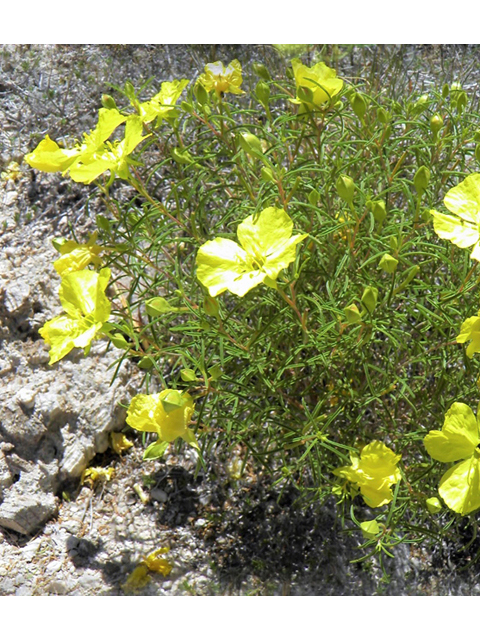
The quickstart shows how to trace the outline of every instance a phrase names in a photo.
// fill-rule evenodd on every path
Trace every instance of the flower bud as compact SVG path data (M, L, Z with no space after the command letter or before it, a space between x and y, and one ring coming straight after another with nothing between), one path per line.
M445 83L443 86L442 91L442 96L445 100L448 97L450 89L448 85L448 84Z
M246 131L243 131L238 136L238 141L241 147L247 154L255 156L262 156L263 152L261 143L258 137L251 133Z
M415 102L414 107L414 112L418 114L424 112L428 105L429 98L428 94L424 94Z
M442 117L438 114L435 115L430 118L430 127L431 131L435 134L438 133L443 126L443 121Z
M430 170L426 166L422 165L415 174L414 179L414 186L418 194L422 195L427 188L430 180Z
M357 306L353 303L344 308L346 319L348 324L357 324L362 322L361 314Z
M268 81L272 79L268 70L264 64L258 62L254 62L252 66L253 68L254 73L264 80Z
M396 270L398 265L398 260L389 254L384 254L382 258L379 263L378 267L387 273L393 274Z
M200 105L205 106L208 102L208 94L205 88L202 84L197 82L194 89L195 96L197 101Z
M103 107L109 109L117 109L117 106L115 101L113 97L107 94L103 94L101 98L101 102Z
M371 286L369 286L364 289L362 296L361 301L366 310L372 314L377 304L378 296L378 289Z
M219 318L219 302L214 298L207 296L204 300L203 305L205 313L209 316Z
M270 86L265 82L261 81L256 84L255 93L258 99L263 106L267 107L269 101L270 95Z
M319 198L319 194L317 190L315 189L313 189L308 196L308 200L311 205L314 206L318 203Z
M431 515L435 514L439 512L443 509L442 505L439 499L435 497L432 497L426 500L427 511L428 510Z
M96 217L97 226L103 231L109 233L111 230L111 223L109 219L104 216L100 214L99 213Z
M170 153L174 161L180 164L184 164L186 165L190 164L195 161L188 150L184 149L176 148L172 148Z
M197 380L197 377L194 370L190 369L186 368L188 369L181 369L180 374L182 381L187 382L193 382Z
M376 520L371 520L369 521L365 521L360 523L360 527L362 532L363 537L366 539L376 539L381 532L381 528Z
M184 112L191 113L193 112L193 107L190 103L186 101L182 101L181 105L181 108Z
M298 86L297 89L297 96L300 101L310 104L313 104L313 93L311 89L307 87L302 86Z
M355 115L362 120L366 112L366 103L364 97L359 93L355 93L350 100L351 105Z
M220 366L220 365L217 364L212 367L208 369L209 378L214 381L215 381L221 378L223 374L223 372Z
M264 166L262 166L260 173L261 173L261 177L265 182L269 182L276 183L276 179L274 175L272 170L268 167Z
M386 206L384 200L379 200L377 201L371 202L371 210L375 221L380 223L384 221L386 217Z
M382 107L380 107L377 111L377 118L379 122L383 124L387 124L390 121L391 117L390 113L387 111Z
M108 336L114 346L120 349L129 350L131 346L127 341L123 335L119 333L115 333L113 334Z
M188 401L188 396L183 394L176 390L170 389L160 400L162 407L167 414L180 408L184 406Z
M461 91L458 96L456 102L457 108L460 112L461 111L466 107L468 99L467 100L467 95L465 91Z
M125 83L124 88L124 92L131 102L135 102L136 99L134 86L131 82L127 80Z
M396 236L390 236L389 240L389 244L392 251L397 251L398 247L398 241Z
M353 181L349 176L345 175L340 175L336 182L336 187L338 195L347 203L351 203L353 200L355 189L355 185Z

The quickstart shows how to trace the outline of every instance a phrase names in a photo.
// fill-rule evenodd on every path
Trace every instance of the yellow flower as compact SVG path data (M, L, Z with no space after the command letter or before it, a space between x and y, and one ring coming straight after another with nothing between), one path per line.
M40 335L51 348L49 364L53 364L65 356L75 347L83 348L87 355L92 341L101 330L110 315L111 305L104 292L111 274L110 269L104 268L99 273L87 270L71 272L63 276L59 293L60 301L66 313L47 322L39 331Z
M402 456L396 454L384 444L379 441L373 441L362 449L360 456L351 453L352 465L338 468L334 470L334 474L345 479L355 485L360 491L367 505L371 507L379 507L389 503L394 498L390 487L395 484L402 478L397 464Z
M307 234L292 236L293 222L284 210L271 207L261 211L256 220L253 215L248 217L238 226L237 233L240 244L224 238L217 238L202 245L197 253L197 278L208 289L210 296L215 297L227 290L241 297L253 288L263 282L276 289L275 281L280 271L295 260L297 244L307 237Z
M112 142L107 141L97 149L96 153L92 156L87 158L84 156L80 157L76 163L68 169L71 177L74 181L88 184L97 178L106 171L110 170L112 176L117 175L124 180L128 180L129 176L128 163L128 157L138 145L143 140L147 137L142 135L143 129L141 118L137 116L129 116L126 121L125 136L123 140Z
M100 266L102 261L99 257L102 248L95 244L98 234L96 231L90 238L86 244L80 244L72 240L66 241L59 245L58 249L61 253L61 257L54 261L53 265L58 274L61 276L73 271L79 271L85 269L89 264L93 263L96 267Z
M142 122L147 123L151 122L157 118L157 124L172 113L174 107L185 87L189 84L189 80L175 80L171 82L163 82L161 86L161 90L147 102L139 103L138 108Z
M450 509L462 515L466 515L480 508L480 431L478 418L468 406L462 403L454 403L446 413L444 424L441 431L433 430L428 433L424 440L425 447L432 458L441 462L454 462L458 460L462 460L443 475L439 484L439 494Z
M471 342L467 348L466 354L470 359L475 353L480 352L480 310L479 315L473 316L465 320L462 324L459 335L456 338L457 343L464 343L471 340Z
M453 215L444 214L431 209L434 222L434 230L440 238L449 240L458 247L465 248L473 246L471 253L471 258L480 261L480 174L476 173L470 175L456 186L449 190L445 196L444 201L445 206Z
M209 92L214 90L218 96L224 93L228 93L241 94L245 92L240 89L242 82L242 68L240 62L235 59L226 67L219 61L205 65L205 73L201 74L197 81Z
M147 395L143 394L136 395L131 401L127 414L126 421L132 428L141 431L157 433L160 442L171 442L179 437L196 448L199 448L193 431L188 427L194 410L194 403L189 393L166 389L159 393Z
M71 149L63 149L47 135L31 153L25 156L25 161L32 167L47 172L57 172L68 173L74 181L89 184L107 170L123 179L128 179L128 157L140 142L148 136L142 136L142 120L138 115L124 116L118 110L102 108L99 112L99 119L96 128L88 134L83 134L83 141ZM125 121L126 123L124 140L109 143L108 139L116 128Z
M310 68L303 64L300 59L292 59L292 65L297 88L297 99L291 101L300 104L305 104L321 108L343 89L343 81L336 77L336 72L324 63L320 62ZM302 89L307 90L302 92ZM305 99L309 96L308 100Z
M66 172L76 162L87 162L93 159L98 150L120 124L127 119L115 109L100 108L97 126L88 134L83 134L83 141L79 143L72 149L63 149L47 135L32 152L25 156L25 161L33 168L46 172Z

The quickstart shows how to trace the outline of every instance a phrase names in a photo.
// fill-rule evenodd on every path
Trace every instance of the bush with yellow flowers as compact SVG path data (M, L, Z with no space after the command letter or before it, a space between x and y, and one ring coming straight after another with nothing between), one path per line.
M247 76L237 60L209 63L194 82L185 77L163 83L149 98L127 82L114 96L103 96L96 127L65 148L47 136L24 158L35 170L66 173L75 181L95 185L105 208L96 217L97 231L82 244L71 239L55 239L60 300L65 313L47 322L40 333L50 347L51 366L79 347L87 353L93 340L108 340L144 371L144 383L128 408L127 425L144 433L145 459L160 459L178 446L193 447L204 466L214 456L228 468L233 450L243 452L241 476L248 462L264 469L276 486L294 485L301 499L319 504L336 499L340 515L364 533L365 554L389 551L399 543L454 536L466 517L473 524L480 506L480 430L471 406L478 402L480 327L478 285L480 198L478 97L456 86L418 96L392 96L359 80L351 85L321 60L312 65L294 57L285 73L257 63Z

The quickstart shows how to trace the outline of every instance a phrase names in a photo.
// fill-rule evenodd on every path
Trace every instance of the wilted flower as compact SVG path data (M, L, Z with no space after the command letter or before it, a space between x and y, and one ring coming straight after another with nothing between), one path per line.
M478 418L468 406L463 403L454 403L447 412L442 430L433 430L428 433L424 440L425 447L432 458L441 462L454 462L458 460L462 460L443 475L439 484L439 494L450 509L462 515L466 515L480 508L480 431Z
M39 331L40 335L51 348L49 364L53 364L65 356L75 347L83 348L87 354L93 339L102 329L110 314L111 304L104 293L111 274L110 269L104 268L99 273L87 270L70 272L63 276L59 292L60 301L66 313L47 322Z
M242 81L242 68L240 62L235 59L225 68L222 62L218 61L213 63L210 63L205 66L205 73L201 74L197 81L209 92L214 90L218 96L224 93L229 93L240 94L244 93L240 88Z
M394 498L390 487L395 484L402 478L397 464L402 456L396 454L384 444L379 441L373 441L362 449L360 456L351 453L352 465L338 468L334 470L334 474L347 480L358 488L368 506L373 507L379 507L389 503Z
M271 207L261 211L256 220L253 215L248 217L238 226L237 233L240 244L228 239L217 238L202 245L197 253L197 278L209 291L210 296L214 297L228 290L237 295L242 297L251 289L263 282L276 289L275 281L280 271L295 260L297 244L305 238L307 234L292 236L293 222L284 210Z
M173 567L166 559L161 557L171 550L167 547L163 547L153 552L144 558L131 573L122 587L126 594L132 594L148 585L151 579L149 573L150 572L160 573L165 577L169 575Z

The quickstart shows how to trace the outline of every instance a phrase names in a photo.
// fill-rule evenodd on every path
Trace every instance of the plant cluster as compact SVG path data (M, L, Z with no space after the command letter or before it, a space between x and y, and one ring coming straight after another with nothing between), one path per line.
M261 465L277 486L294 485L305 499L321 503L334 495L344 513L364 532L366 553L387 552L401 542L444 537L480 508L480 433L477 419L468 405L477 398L475 353L480 352L480 314L476 298L480 219L479 133L475 100L458 83L421 95L396 99L364 82L349 83L323 62L308 66L295 57L283 77L274 75L258 62L246 82L239 61L210 63L194 83L185 78L163 83L150 99L148 87L118 86L116 98L104 94L96 128L74 144L61 146L47 136L24 160L37 170L67 173L73 181L96 185L106 208L96 219L98 229L88 241L54 239L60 256L53 266L61 277L60 298L65 314L47 322L40 333L49 346L52 365L77 347L88 351L92 341L103 336L120 349L144 371L144 391L133 398L127 412L127 425L145 433L145 458L159 458L181 441L197 450L200 464L215 454L227 464L240 452L239 478L250 463Z

